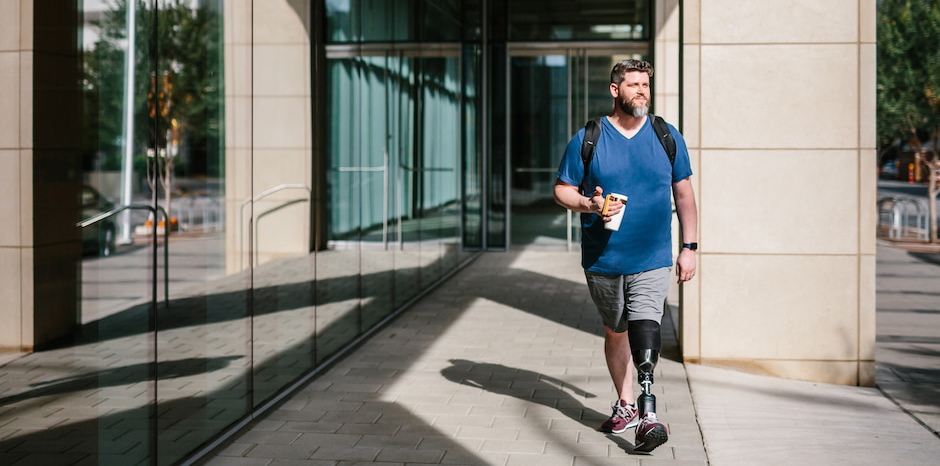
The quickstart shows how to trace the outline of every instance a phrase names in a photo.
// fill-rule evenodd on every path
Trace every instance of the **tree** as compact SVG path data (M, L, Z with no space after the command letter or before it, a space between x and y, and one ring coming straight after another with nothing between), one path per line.
M85 53L84 65L86 157L86 168L119 169L122 162L124 65L127 34L126 8L129 1L137 3L134 108L134 124L132 140L135 144L135 173L144 174L152 190L163 189L166 209L169 214L173 179L179 170L198 175L211 175L210 170L216 167L221 156L221 131L222 87L220 1L165 0L155 12L144 0L109 0L107 9L97 23L98 39Z
M898 140L906 143L919 157L919 161L928 171L929 242L938 243L937 196L940 191L940 157L937 145L940 138L940 7L935 0L880 0L878 4L877 101L879 146L893 145Z

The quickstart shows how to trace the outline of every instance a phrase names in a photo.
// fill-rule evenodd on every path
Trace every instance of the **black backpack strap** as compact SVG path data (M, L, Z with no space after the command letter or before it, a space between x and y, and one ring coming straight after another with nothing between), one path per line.
M677 150L675 141L671 134L667 124L661 117L651 114L653 127L669 159L671 165L673 166Z
M601 117L587 121L585 125L585 129L584 138L582 142L581 156L584 167L584 173L581 187L582 195L586 192L583 184L587 177L591 161L593 158L595 148L601 132Z
M581 150L581 155L584 166L584 175L582 179L582 184L580 187L582 194L586 193L584 182L587 178L588 172L601 131L601 117L587 121L585 125L585 132ZM670 165L674 165L677 150L676 143L664 119L656 115L650 114L652 118L652 125L655 132L670 161Z

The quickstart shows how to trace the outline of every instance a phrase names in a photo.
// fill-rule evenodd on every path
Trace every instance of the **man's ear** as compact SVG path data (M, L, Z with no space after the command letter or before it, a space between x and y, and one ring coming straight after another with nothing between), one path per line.
M611 83L609 88L611 95L613 98L617 98L619 94L619 85L614 83Z

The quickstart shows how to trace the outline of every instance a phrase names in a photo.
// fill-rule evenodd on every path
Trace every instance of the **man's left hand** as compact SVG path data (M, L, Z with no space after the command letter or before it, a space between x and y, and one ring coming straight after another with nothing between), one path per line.
M677 283L682 283L690 280L694 277L696 270L696 252L687 248L683 248L680 252L676 264L676 272L678 279Z

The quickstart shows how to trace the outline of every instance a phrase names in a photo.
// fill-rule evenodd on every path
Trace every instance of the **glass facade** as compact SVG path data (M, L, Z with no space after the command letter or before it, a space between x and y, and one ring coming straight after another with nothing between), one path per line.
M479 252L531 244L559 247L572 244L566 212L551 203L551 185L565 142L586 119L608 110L605 82L612 62L628 56L648 56L650 6L647 1L331 0L83 0L79 13L80 111L82 173L75 232L82 240L74 330L0 366L0 464L178 464L274 400L286 389L374 328Z

